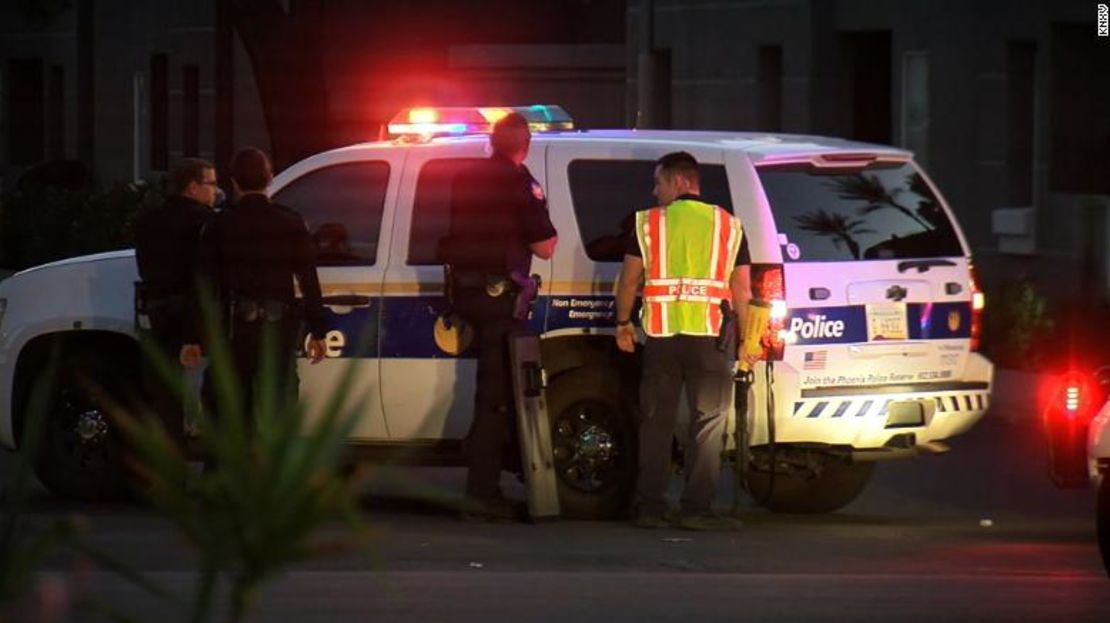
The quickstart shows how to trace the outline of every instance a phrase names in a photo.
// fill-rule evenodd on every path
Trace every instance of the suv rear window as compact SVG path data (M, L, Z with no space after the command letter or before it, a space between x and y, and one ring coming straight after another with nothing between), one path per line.
M590 259L601 262L620 262L623 258L626 242L634 227L636 211L651 208L657 203L652 194L655 160L574 160L568 164L569 185L576 219L585 250ZM706 202L716 204L732 213L731 197L724 165L700 165L702 196Z
M768 166L758 167L758 173L775 219L782 244L791 245L784 254L785 261L839 261L963 256L963 251L952 223L924 179L910 162L873 165L861 170L822 170L806 165Z

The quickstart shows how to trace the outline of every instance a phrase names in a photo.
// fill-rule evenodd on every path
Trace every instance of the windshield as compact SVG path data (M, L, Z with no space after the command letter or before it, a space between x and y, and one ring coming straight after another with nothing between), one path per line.
M877 164L861 169L821 169L805 164L759 167L758 173L775 219L784 251L784 261L839 261L963 256L963 251L954 227L932 190L911 162Z

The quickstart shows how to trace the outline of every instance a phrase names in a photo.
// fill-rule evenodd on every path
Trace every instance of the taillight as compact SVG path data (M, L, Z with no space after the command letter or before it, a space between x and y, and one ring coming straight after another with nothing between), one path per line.
M751 269L753 298L767 303L771 306L769 330L763 335L764 354L763 358L767 360L782 360L786 338L786 320L788 313L786 302L783 266L779 264L753 264Z
M1069 415L1073 415L1080 410L1081 387L1072 385L1067 387L1065 393L1065 410Z
M985 295L981 289L977 271L975 267L969 263L969 268L971 301L970 350L975 351L979 350L981 340L982 322L982 316L985 305Z
M1050 460L1050 474L1054 482L1060 487L1076 487L1086 485L1088 477L1087 468L1086 443L1088 426L1098 407L1092 384L1087 376L1077 371L1070 371L1061 379L1054 379L1045 395L1043 415L1047 446Z

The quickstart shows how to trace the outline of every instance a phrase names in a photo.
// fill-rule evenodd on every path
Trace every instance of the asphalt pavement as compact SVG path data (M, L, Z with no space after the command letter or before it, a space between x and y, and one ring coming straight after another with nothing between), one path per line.
M464 473L459 468L383 469L361 502L376 535L367 549L297 565L260 594L252 621L554 621L579 623L610 621L1110 621L1110 585L1094 543L1093 491L1057 491L1047 479L1037 419L1030 402L1038 380L1009 374L1000 379L991 412L946 455L880 464L865 494L840 512L815 516L777 515L741 502L744 530L734 533L696 533L677 530L646 531L618 522L552 522L536 525L463 523L448 509L431 502L429 492L450 497L461 490ZM78 513L91 525L92 540L183 597L193 589L195 557L171 528L148 509L134 506L77 504L56 500L41 492L32 500L37 522ZM92 599L141 621L179 621L183 615L109 573L60 557L40 576L60 594ZM69 621L105 620L89 611L70 610ZM724 509L732 503L732 486L725 481L718 503ZM335 525L326 527L323 536L343 536Z

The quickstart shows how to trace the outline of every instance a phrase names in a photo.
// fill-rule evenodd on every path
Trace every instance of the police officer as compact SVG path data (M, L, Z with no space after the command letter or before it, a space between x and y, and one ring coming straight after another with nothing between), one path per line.
M636 335L631 316L637 292L643 280L641 320L646 339L643 350L639 467L634 525L648 529L673 525L665 497L668 485L672 440L680 394L685 387L690 413L686 479L677 525L693 530L730 530L739 527L738 519L713 515L711 508L719 478L722 443L732 383L732 363L736 344L720 344L718 338L726 322L733 321L741 328L750 295L749 259L740 222L724 209L701 201L698 164L691 154L676 151L661 158L654 169L654 194L661 206L636 213L635 232L624 257L617 295L617 345L624 352L634 352ZM737 318L726 318L723 300L740 312Z
M260 355L264 340L273 340L275 356L280 358L275 368L282 375L279 386L296 392L297 382L295 360L301 333L302 317L311 336L307 344L307 356L314 365L322 360L325 354L323 309L312 238L301 216L289 208L270 202L265 190L272 179L271 165L263 152L253 147L236 152L231 163L231 173L236 202L212 221L202 234L199 261L202 280L214 289L226 322L234 367L243 397L243 413L249 416L253 409L258 374L262 368ZM180 349L180 362L189 367L197 366L203 352L198 339ZM206 401L211 407L212 379L209 373L205 380ZM298 307L293 286L294 277L303 295L303 305ZM202 329L200 320L194 316L194 338Z
M491 156L459 174L452 186L450 231L440 247L441 258L449 267L448 293L455 311L475 330L478 361L474 417L465 448L469 468L466 487L468 517L491 520L512 519L517 516L517 505L505 498L499 486L501 471L506 464L506 453L517 449L512 436L515 423L508 339L511 333L527 330L527 303L520 296L534 296L534 288L528 293L532 255L548 260L553 254L558 236L549 218L543 190L524 165L532 137L525 117L513 112L495 123L490 138Z
M185 325L189 317L188 307L194 298L197 250L201 230L213 216L213 207L220 195L215 168L206 160L187 158L176 163L170 175L170 195L161 207L141 214L136 223L136 260L141 282L136 290L137 306L149 321L146 336L165 362L174 362L187 336ZM155 412L162 418L166 431L179 442L183 435L183 412L180 397L157 373L155 365L143 365L142 374L144 390Z

